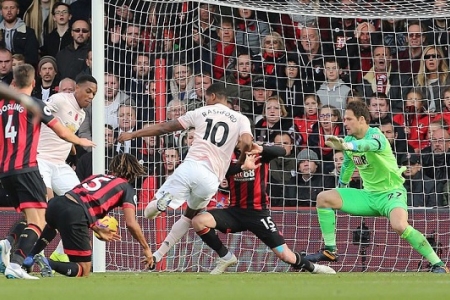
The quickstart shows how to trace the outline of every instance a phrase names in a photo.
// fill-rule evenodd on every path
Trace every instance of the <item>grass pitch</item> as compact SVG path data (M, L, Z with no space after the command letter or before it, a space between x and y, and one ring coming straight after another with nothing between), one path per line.
M0 277L1 299L64 300L78 299L82 300L97 299L113 300L156 299L230 300L239 299L251 300L272 299L280 300L289 299L347 299L370 300L393 299L397 300L430 299L450 299L450 274L410 273L339 273L335 275L313 275L306 273L231 273L215 276L204 273L146 273L111 273L93 274L88 278L70 278L59 276L37 280L8 280L4 277Z

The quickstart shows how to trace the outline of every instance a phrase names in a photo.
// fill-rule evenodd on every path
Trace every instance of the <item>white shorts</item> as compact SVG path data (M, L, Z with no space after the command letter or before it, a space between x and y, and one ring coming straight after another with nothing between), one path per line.
M80 183L80 182L74 170L67 164L56 164L42 159L38 159L38 163L39 171L42 177L47 188L52 189L56 195L63 195L70 190Z
M203 163L192 161L184 161L164 183L159 189L155 195L156 200L160 199L164 194L169 193L174 199L167 205L173 209L176 209L182 205L186 200L189 208L196 210L201 209L207 206L210 200L216 193L220 182L217 176Z

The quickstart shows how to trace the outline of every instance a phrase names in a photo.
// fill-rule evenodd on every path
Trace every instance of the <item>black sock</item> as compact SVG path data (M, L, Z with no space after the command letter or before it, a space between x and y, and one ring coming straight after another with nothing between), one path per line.
M228 252L228 250L223 244L219 238L216 234L214 229L206 228L197 233L203 241L205 243L211 248L215 251L216 251L219 256L220 257L224 257Z
M80 265L74 262L57 262L50 259L49 258L49 263L51 268L56 272L69 277L80 277L82 274L82 269Z
M57 233L57 231L47 225L46 226L41 235L28 255L33 256L45 249L48 245L55 237Z
M298 269L304 269L310 272L312 272L314 269L314 264L309 261L299 254L300 253L295 252L296 258L296 262L293 264L292 265L293 268Z
M25 229L27 225L27 223L25 219L22 219L13 225L8 236L6 238L9 242L12 248L13 247L14 249L16 242L18 242L20 235Z
M14 253L11 258L11 262L16 264L22 265L25 257L26 257L33 247L38 238L41 233L40 229L37 225L33 224L28 224L22 234L20 235L17 247Z

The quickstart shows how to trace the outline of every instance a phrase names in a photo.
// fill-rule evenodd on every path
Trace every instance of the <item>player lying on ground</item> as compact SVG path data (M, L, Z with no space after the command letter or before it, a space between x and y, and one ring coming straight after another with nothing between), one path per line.
M140 227L136 219L136 212L137 198L134 188L129 184L134 182L136 178L144 174L144 170L135 157L129 154L120 154L114 157L109 167L110 175L93 175L62 196L56 197L50 200L47 208L46 217L47 224L40 238L35 244L23 265L30 268L36 260L41 268L41 276L51 276L52 269L61 274L71 277L88 276L91 269L91 248L89 228L93 229L104 241L120 240L120 236L106 228L97 226L96 221L104 217L112 210L117 207L122 207L127 228L133 237L139 242L143 249L144 257L143 262L146 268L153 266L153 256ZM70 262L59 262L47 259L39 254L56 236L56 229L59 232L64 246L64 251L68 255Z
M188 112L176 120L164 123L152 125L140 130L130 133L122 133L117 140L123 143L124 141L139 137L160 135L171 132L195 127L194 140L184 161L164 183L160 188L153 199L146 208L144 213L146 217L150 218L155 214L165 211L168 206L175 209L186 201L188 206L184 215L171 229L172 240L176 241L183 236L191 226L191 220L196 214L207 206L212 196L216 194L218 187L228 168L235 147L239 139L242 154L240 158L241 163L245 160L245 153L251 149L253 137L248 118L238 112L228 109L226 91L222 83L214 83L205 92L206 106ZM153 209L156 204L156 210Z
M91 141L77 136L54 117L46 105L41 100L29 97L35 85L35 68L28 64L23 64L14 69L12 86L16 90L11 92L12 99L18 99L14 94L25 95L27 99L34 102L40 109L39 122L35 122L35 118L28 110L28 105L25 107L10 98L0 100L0 106L2 112L0 116L0 128L4 129L0 134L0 178L13 206L25 214L27 222L26 226L20 234L15 235L18 239L16 248L12 256L9 255L12 244L9 239L0 240L0 270L8 279L38 279L29 275L21 268L25 256L31 249L40 235L45 225L45 211L47 203L45 186L37 167L37 147L40 134L41 122L45 124L50 128L61 138L69 142L86 147L91 147L96 145ZM15 229L24 228L20 226Z
M432 264L432 273L449 273L448 269L435 252L423 234L412 227L408 222L407 193L403 185L404 179L401 175L405 167L399 169L390 145L386 138L378 128L369 127L370 113L365 103L357 101L348 103L345 114L344 123L348 135L343 139L332 136L327 139L326 144L336 150L344 151L344 161L341 169L338 188L320 193L317 198L317 212L320 226L324 240L325 248L317 253L305 256L311 262L324 261L338 261L338 256L336 246L336 229L335 210L340 210L351 215L362 216L383 216L388 218L392 228L418 252ZM364 189L346 188L356 166L358 170L364 185Z
M254 170L246 171L248 165L254 164L255 155L249 155L243 165L239 164L235 158L239 155L238 150L234 153L230 167L227 173L230 189L230 206L223 209L215 209L201 213L194 217L192 221L194 229L201 239L220 256L217 265L211 274L222 274L229 265L237 264L237 258L223 244L214 230L216 228L225 233L233 233L249 230L268 246L281 260L289 264L295 269L304 269L312 273L335 274L336 272L330 267L311 263L298 253L294 253L286 244L284 239L270 215L268 199L266 192L270 161L275 158L286 154L286 149L276 146L259 146L255 144L253 152L260 153L260 167Z

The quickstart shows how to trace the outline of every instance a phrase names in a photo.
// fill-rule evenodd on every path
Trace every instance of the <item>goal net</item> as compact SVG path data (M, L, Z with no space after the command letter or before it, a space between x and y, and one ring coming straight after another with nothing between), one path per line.
M271 163L269 193L273 219L285 237L287 245L296 251L315 252L323 246L315 205L318 192L335 187L342 156L323 145L326 135L344 135L342 117L347 101L367 101L371 111L371 126L378 126L390 140L399 165L404 165L408 200L410 224L426 235L443 260L448 262L450 243L450 213L448 205L447 154L450 148L448 126L450 119L449 34L449 4L444 0L379 1L239 0L217 1L179 1L105 0L105 121L118 132L135 130L156 122L174 119L186 112L204 104L204 91L213 81L226 84L230 107L247 115L255 125L255 138L258 142L284 145L290 154ZM394 232L385 218L361 218L339 213L337 217L337 237L340 261L331 265L340 271L427 271L429 264ZM135 154L148 170L148 175L135 184L139 194L138 219L154 252L159 247L173 224L182 215L182 210L171 210L151 221L143 219L143 211L157 189L185 157L191 141L189 132L179 132L155 138L144 138L125 144L112 144L107 157L122 152ZM286 272L290 267L276 258L272 251L250 233L219 235L240 262L229 271L250 272ZM202 242L191 229L158 266L158 271L208 271L213 268L217 255ZM120 222L122 241L106 244L107 271L140 271L141 248L126 230L122 213L115 210L114 215ZM210 206L222 207L227 205L226 184ZM350 185L361 189L359 175L355 172Z

